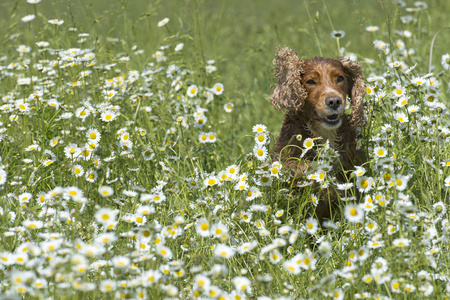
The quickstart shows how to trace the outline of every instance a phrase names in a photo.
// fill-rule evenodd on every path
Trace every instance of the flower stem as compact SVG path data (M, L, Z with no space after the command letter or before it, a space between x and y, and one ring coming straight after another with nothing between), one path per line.
M434 36L431 43L430 49L430 53L429 64L428 73L431 73L432 57L433 48L435 40L440 33L445 29L446 29L450 28L450 26L446 26L446 27L441 28Z

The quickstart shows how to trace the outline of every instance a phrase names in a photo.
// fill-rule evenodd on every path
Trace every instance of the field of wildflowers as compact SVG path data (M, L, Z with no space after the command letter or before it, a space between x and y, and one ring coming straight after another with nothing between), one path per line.
M118 1L104 10L107 2L57 1L57 7L45 0L20 0L0 4L3 28L0 55L0 294L9 299L260 299L444 299L450 295L450 221L447 209L450 195L450 140L449 95L450 57L445 30L437 38L432 62L429 66L429 46L436 31L446 25L440 12L450 7L448 3L404 1L377 4L345 6L330 10L331 1L305 1L298 5L308 20L294 32L295 8L287 10L292 3L257 8L259 14L248 15L244 32L226 10L239 11L222 3L194 1L134 5L127 1ZM349 192L357 188L364 196L356 205L351 196L342 198L342 217L321 229L315 219L304 213L319 201L309 187L316 182L323 186L334 184L331 161L336 159L333 149L314 140L304 148L321 147L320 158L309 172L302 196L284 187L291 178L279 162L271 161L271 151L283 117L268 105L271 83L271 60L277 46L291 46L301 55L347 56L362 63L366 80L368 125L362 129L361 144L370 160L349 175L356 183L337 183L337 188ZM361 14L361 24L339 24L339 12L353 10ZM258 17L271 23L257 22Z

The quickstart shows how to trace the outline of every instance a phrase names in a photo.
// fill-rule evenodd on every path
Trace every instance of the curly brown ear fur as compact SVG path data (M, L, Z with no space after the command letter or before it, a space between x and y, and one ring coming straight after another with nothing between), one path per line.
M303 61L299 59L296 53L292 50L286 47L284 48L278 48L273 64L277 66L275 76L279 79L271 96L272 105L277 109L282 111L289 110L293 110L300 111L307 96L307 92L301 82L301 76L304 72L303 67Z
M360 62L355 62L347 58L343 58L341 61L345 71L350 78L351 88L351 93L350 91L352 110L351 119L351 123L352 127L363 127L366 123L366 116L364 110L364 100L365 88L364 79L362 75L361 66Z

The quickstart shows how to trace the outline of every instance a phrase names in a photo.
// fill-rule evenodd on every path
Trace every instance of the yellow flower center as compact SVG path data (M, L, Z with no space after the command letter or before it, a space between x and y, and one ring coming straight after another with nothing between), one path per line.
M365 189L366 188L368 187L368 181L366 180L362 180L361 183L361 187Z

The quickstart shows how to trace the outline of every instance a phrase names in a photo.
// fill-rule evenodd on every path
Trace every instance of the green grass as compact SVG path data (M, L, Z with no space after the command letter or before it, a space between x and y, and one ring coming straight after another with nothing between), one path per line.
M411 12L389 1L169 1L57 1L32 4L21 1L0 3L0 58L0 141L0 236L0 293L26 299L61 298L223 299L344 298L444 299L449 294L448 215L450 164L448 97L449 71L444 69L440 59L447 51L449 31L443 31L434 45L433 74L423 78L428 72L429 47L434 34L449 23L443 11L450 10L450 2L429 0L427 9ZM308 226L317 227L305 212L311 209L314 190L306 186L301 194L286 188L290 176L269 159L284 116L270 106L274 54L278 46L291 46L302 57L339 56L338 45L361 61L369 90L365 100L369 124L362 131L362 144L369 156L364 175L356 175L359 189L369 186L359 207L342 199L343 214L335 228L309 233ZM254 154L255 134L251 129L258 124L266 125L268 157L260 160ZM203 92L221 82L225 90L209 98ZM394 88L401 88L408 97L407 104L398 104ZM373 46L375 40L383 40L390 49L388 56ZM333 154L323 147L320 163L333 159ZM329 34L334 30L345 30L345 38L336 40ZM354 221L344 212L353 208L359 217ZM404 24L401 19L410 14L417 22ZM32 22L21 22L22 16L36 14ZM65 20L61 26L47 23L51 19ZM402 39L409 56L396 46ZM373 24L380 29L372 33L364 29ZM391 66L394 61L404 62L404 69ZM382 147L386 157L377 157L377 147ZM161 28L157 23L166 17L171 20ZM208 64L218 68L213 73L205 71ZM405 29L411 33L410 38L397 34ZM230 113L223 108L228 103L234 106ZM398 121L401 111L409 120ZM189 91L194 88L198 95L190 98ZM334 184L333 178L327 174L326 183ZM178 52L174 48L182 42L185 46ZM418 112L407 111L417 104ZM44 40L49 46L35 45ZM417 77L426 84L414 83ZM226 175L220 185L218 177Z

